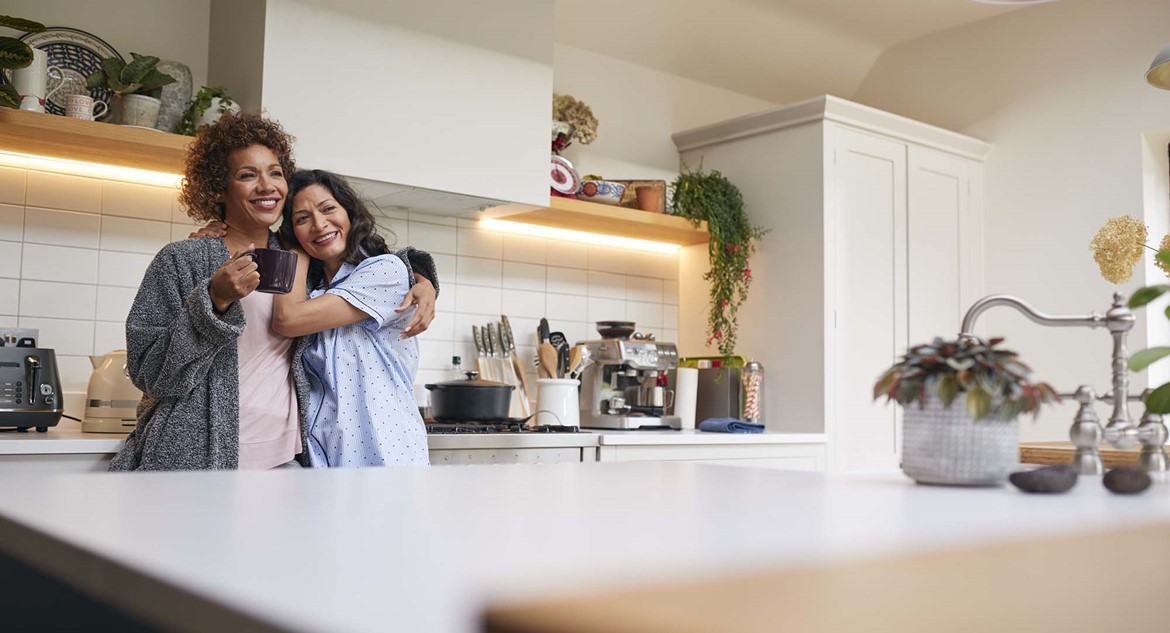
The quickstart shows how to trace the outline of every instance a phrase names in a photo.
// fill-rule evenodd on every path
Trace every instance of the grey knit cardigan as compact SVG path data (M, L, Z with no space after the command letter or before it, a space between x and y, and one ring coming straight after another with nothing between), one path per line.
M129 378L144 394L137 408L137 425L109 466L110 471L229 469L238 468L239 434L239 389L237 341L246 324L243 309L237 301L221 316L215 315L208 291L210 278L230 255L222 238L199 238L171 243L158 253L148 268L127 319L126 332ZM309 384L301 358L313 336L297 338L292 348L292 365L300 415L301 442L307 447L307 430L303 412L307 410ZM429 254L408 247L396 253L406 263L412 283L414 269L438 285L433 259ZM270 234L268 248L281 248L276 234ZM303 453L297 459L307 466Z

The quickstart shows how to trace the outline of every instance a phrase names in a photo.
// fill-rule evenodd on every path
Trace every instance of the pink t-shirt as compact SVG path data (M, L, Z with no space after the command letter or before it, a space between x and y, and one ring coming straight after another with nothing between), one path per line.
M289 461L303 450L299 431L298 410L290 354L292 339L273 334L270 328L273 306L273 294L253 292L240 301L248 323L238 341L239 373L239 469L269 469Z

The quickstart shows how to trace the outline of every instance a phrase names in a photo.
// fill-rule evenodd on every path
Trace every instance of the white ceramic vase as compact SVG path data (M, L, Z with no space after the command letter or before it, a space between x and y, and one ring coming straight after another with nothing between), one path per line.
M1005 420L989 417L976 421L966 410L966 393L960 393L950 407L946 407L931 389L924 407L915 402L904 408L902 451L902 471L918 483L977 486L1001 486L1019 465L1018 419Z
M130 94L122 96L122 125L155 128L161 105L161 100L146 95Z

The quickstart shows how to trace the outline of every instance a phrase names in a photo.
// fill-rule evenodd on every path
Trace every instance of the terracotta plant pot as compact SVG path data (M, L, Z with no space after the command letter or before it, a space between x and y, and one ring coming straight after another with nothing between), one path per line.
M645 185L637 187L635 191L637 207L641 210L650 212L659 213L663 212L663 192L661 188L653 185Z

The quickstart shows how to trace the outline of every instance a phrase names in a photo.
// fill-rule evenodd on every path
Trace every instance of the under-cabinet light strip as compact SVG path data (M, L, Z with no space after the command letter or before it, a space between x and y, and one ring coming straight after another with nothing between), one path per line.
M0 166L20 168L79 176L175 188L179 186L182 176L173 174L118 166L27 154L0 151Z
M486 230L603 246L671 254L676 254L681 247L677 244L585 232L497 219L480 219L480 227Z

